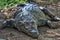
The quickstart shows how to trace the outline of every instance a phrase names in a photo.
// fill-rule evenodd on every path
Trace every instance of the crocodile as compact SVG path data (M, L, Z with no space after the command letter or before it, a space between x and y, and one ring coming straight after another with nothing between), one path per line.
M0 30L2 28L8 27L6 26L13 27L14 27L18 29L18 31L24 32L25 33L34 38L38 38L39 34L38 28L36 27L41 26L43 27L45 25L49 26L49 28L57 28L57 26L52 23L52 19L54 21L60 21L60 18L56 16L53 15L51 11L44 7L41 7L40 5L40 7L34 4L28 3L25 3L17 5L17 10L13 13L14 15L13 16L15 17L7 19L5 17L5 22L4 20L2 24L1 22ZM48 15L50 18L47 18ZM46 15L47 15L47 16L46 17ZM4 18L3 17L3 19L4 19Z

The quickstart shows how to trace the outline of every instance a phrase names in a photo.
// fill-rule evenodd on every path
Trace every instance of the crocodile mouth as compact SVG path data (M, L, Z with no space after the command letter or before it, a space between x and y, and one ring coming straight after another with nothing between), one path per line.
M15 27L20 31L32 37L33 38L38 38L39 33L37 27L36 21L32 19L27 18L21 21L19 20L16 21L16 26Z
M30 30L27 29L23 27L19 28L19 26L17 29L22 32L33 38L38 38L39 33L38 30L34 29L34 28Z

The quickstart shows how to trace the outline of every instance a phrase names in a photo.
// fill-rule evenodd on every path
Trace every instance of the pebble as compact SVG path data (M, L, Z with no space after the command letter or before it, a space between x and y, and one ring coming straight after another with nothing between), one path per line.
M0 38L0 40L7 40L5 39L4 39Z
M46 37L49 37L52 38L56 36L53 34L46 34Z
M60 37L60 34L59 33L55 33L55 36Z

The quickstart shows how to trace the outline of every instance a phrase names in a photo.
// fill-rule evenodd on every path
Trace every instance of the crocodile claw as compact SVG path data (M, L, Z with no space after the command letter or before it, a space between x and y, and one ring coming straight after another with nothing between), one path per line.
M60 18L56 16L54 18L55 21L60 21Z
M47 23L49 27L50 28L54 29L58 28L56 24L56 21L55 23L50 21L47 22Z

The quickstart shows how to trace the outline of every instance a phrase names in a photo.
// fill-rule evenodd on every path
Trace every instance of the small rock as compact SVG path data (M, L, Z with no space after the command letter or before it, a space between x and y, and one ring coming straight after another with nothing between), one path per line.
M55 36L60 37L60 34L59 33L55 33Z
M56 40L53 38L46 38L43 40Z
M4 39L0 38L0 40L7 40L5 39Z
M5 35L8 37L12 37L16 36L12 33L7 34L9 35Z
M49 37L52 38L56 36L53 34L46 34L46 37Z
M12 33L10 33L11 38L13 36L15 35Z
M55 30L48 30L47 33L52 34L56 33Z
M57 38L57 40L60 40L60 38Z

